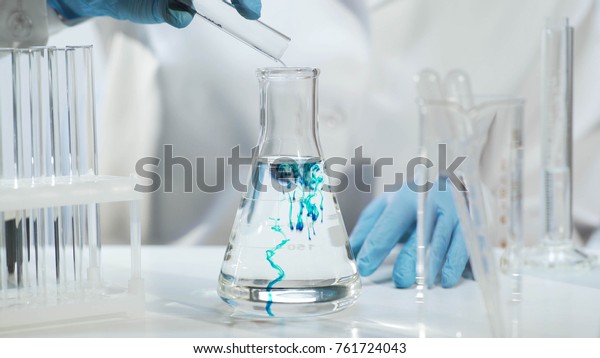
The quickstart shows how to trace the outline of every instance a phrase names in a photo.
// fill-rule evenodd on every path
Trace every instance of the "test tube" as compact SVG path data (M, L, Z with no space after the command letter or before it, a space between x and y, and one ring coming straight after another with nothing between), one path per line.
M15 169L14 174L14 182L17 187L25 184L23 180L31 177L31 158L28 165L26 158L30 158L31 152L30 132L31 122L25 121L29 114L28 87L29 87L28 54L28 50L20 49L13 52L12 62L13 66L13 99L14 113L13 124ZM15 255L15 277L19 295L28 294L30 282L29 281L29 267L28 262L29 254L28 219L29 215L28 210L20 210L16 212L15 221L14 251Z
M292 39L258 20L248 20L241 18L231 3L223 0L206 0L194 2L195 10L179 0L172 0L170 4L171 8L189 12L197 15L216 27L275 61L283 64L281 59L288 47L291 40Z
M31 185L36 186L36 180L42 177L44 169L43 128L44 117L46 114L44 103L43 88L43 80L44 70L47 70L47 65L44 69L43 63L46 54L43 48L30 48L29 53L29 101L30 123L31 160ZM33 264L33 268L35 275L35 287L43 285L45 274L44 269L45 259L42 255L43 240L45 239L44 232L44 226L46 225L45 214L46 209L38 208L34 209L30 209L29 219L29 237L31 250L29 259Z
M22 49L0 49L0 77L2 84L0 88L0 113L1 129L2 163L1 176L6 186L9 182L11 187L17 188L24 185L30 185L26 180L32 178L34 164L31 158L34 152L32 139L34 128L31 121L24 121L23 118L30 118L32 110L31 105L32 96L31 85L33 76L29 70L30 62L30 50ZM2 286L6 288L11 286L16 288L18 296L28 295L35 281L31 280L35 262L33 260L34 250L32 246L35 242L35 212L31 210L20 210L13 212L3 213L0 222L2 226L0 242L2 247L2 268L0 272L2 276Z
M69 162L63 154L63 150L66 146L61 138L67 136L62 134L65 130L66 126L62 123L61 118L67 118L65 97L66 89L66 82L64 73L66 69L66 65L64 49L58 49L51 46L48 50L49 104L49 121L47 129L48 133L48 149L50 158L50 162L47 168L47 174L52 184L56 183L57 178L62 176L65 172L63 168L63 163ZM66 208L60 208L50 208L48 214L51 219L51 234L48 238L49 246L54 248L54 269L52 272L54 277L54 281L63 291L66 284L66 251L65 236L69 232L66 217L67 212Z
M50 103L51 119L51 149L53 160L51 180L55 182L61 178L68 178L72 175L71 170L70 132L68 122L69 115L67 95L68 91L67 82L67 73L66 50L62 48L50 48L49 53L49 71L51 79ZM68 274L68 254L67 245L73 237L73 231L72 224L73 220L71 207L57 207L53 209L54 231L54 262L56 282L60 292L65 292L67 288Z
M88 177L97 175L98 170L95 112L94 104L92 46L72 46L67 48L69 113L72 151L74 155L72 162L72 170L75 175L84 180ZM86 274L88 283L98 283L100 279L100 247L98 227L98 215L97 204L81 205L75 209L76 222L76 240L75 245L79 254L75 255L77 280L82 280L83 266L88 268ZM84 253L84 237L88 238L88 251Z
M12 133L13 106L12 101L13 92L12 87L12 58L13 54L11 49L0 49L0 178L5 186L11 178L12 162L13 158ZM12 215L9 213L0 212L0 300L6 301L9 286L8 273L10 255L8 245L10 246L7 227L13 223L8 218Z
M32 160L33 166L33 185L41 184L45 180L55 177L54 166L54 155L53 126L54 120L52 108L52 68L51 64L54 47L32 47L30 51L30 78L31 108L33 152ZM54 248L55 234L55 208L42 208L36 210L37 221L35 226L34 247L35 251L36 277L37 287L44 290L56 281L56 273L55 268L50 259L53 255L50 249Z

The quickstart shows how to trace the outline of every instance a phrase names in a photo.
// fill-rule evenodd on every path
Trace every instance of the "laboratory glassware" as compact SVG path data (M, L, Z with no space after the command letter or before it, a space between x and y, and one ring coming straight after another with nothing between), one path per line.
M92 56L91 45L64 48L38 47L23 49L0 49L0 146L0 330L7 330L28 325L84 320L111 314L130 314L141 310L143 299L143 287L140 271L140 236L138 212L139 194L134 191L135 182L133 178L104 177L98 175ZM132 274L128 288L119 289L103 281L101 262L102 245L100 239L98 205L102 203L123 202L130 202L131 224Z
M253 48L259 52L275 61L283 64L281 59L288 47L291 39L285 35L258 20L246 20L241 17L230 2L223 0L206 0L194 2L194 8L179 0L171 0L169 6L171 8L187 12L193 15L196 15L238 40Z
M359 296L361 284L342 218L335 195L330 186L328 172L319 141L317 110L317 82L320 70L308 68L267 68L258 70L261 104L260 116L261 130L258 148L255 152L247 191L242 197L223 262L218 284L218 292L222 299L236 309L234 313L272 317L304 316L325 314L338 311L352 305Z
M421 157L430 161L430 166L425 162L418 169L416 177L420 185L428 182L439 187L439 191L450 192L459 218L461 231L470 256L470 266L481 290L487 310L493 334L497 336L516 335L518 320L518 304L521 295L519 261L522 243L521 203L522 147L522 123L524 102L518 98L498 97L472 97L467 75L454 71L447 76L444 87L438 75L432 69L419 73L417 87L422 98L418 101L420 117L420 149ZM429 258L436 213L428 210L427 201L432 191L419 192L417 232L418 261L417 274L418 302L427 304L427 282L440 282L440 272L429 272ZM494 251L494 245L506 246L508 255L512 258L511 265L506 267L507 277L501 277L499 261ZM452 173L441 171L456 159L465 158Z
M576 248L573 242L572 207L572 157L573 93L573 29L566 18L561 20L547 19L542 35L542 72L541 119L543 131L542 137L543 195L544 225L542 242L538 247L528 250L525 261L526 269L549 269L561 271L586 270L594 266L597 258Z

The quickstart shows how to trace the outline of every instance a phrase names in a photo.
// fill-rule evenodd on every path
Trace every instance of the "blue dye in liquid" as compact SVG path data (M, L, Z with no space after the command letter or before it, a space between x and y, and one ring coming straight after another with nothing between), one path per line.
M284 238L284 240L271 250L266 250L266 260L270 263L271 267L275 269L278 273L278 277L268 283L266 290L269 294L269 299L266 305L266 311L269 316L273 317L274 315L272 312L271 307L273 302L271 293L273 286L282 280L285 276L285 271L278 265L272 259L276 251L282 248L286 243L290 241L283 232L281 227L279 224L279 219L269 218L275 221L275 224L271 228L272 230L281 234Z
M323 197L322 188L324 180L322 169L322 161L310 159L304 160L278 160L270 163L270 176L277 181L287 197L289 204L288 218L290 231L302 231L307 228L308 240L312 239L311 234L316 235L314 224L320 219L323 223ZM283 236L283 240L274 248L266 251L266 259L272 267L279 274L276 278L268 283L266 290L270 296L265 307L269 316L274 316L271 309L272 303L272 290L275 284L283 280L285 276L285 270L273 261L273 257L277 251L290 241L279 224L280 218L268 218L275 221L271 229ZM298 204L298 213L294 221L294 203Z
M278 160L270 164L270 170L272 178L278 181L282 188L287 188L287 195L289 203L289 222L290 230L302 231L307 227L308 240L312 239L311 234L316 235L314 224L320 218L323 223L323 197L322 188L324 180L322 169L322 162L318 160L305 159L307 160L290 160L288 161ZM295 225L293 219L293 206L297 202L298 210ZM320 203L316 204L317 196L320 196ZM300 197L297 201L297 192L300 192Z

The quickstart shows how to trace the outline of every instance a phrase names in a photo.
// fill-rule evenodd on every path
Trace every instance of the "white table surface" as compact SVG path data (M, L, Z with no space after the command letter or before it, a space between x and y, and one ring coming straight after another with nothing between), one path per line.
M425 316L419 315L415 299L416 289L395 289L390 279L392 264L387 264L369 278L364 278L362 295L355 305L339 313L315 318L251 320L232 316L232 311L216 294L216 283L220 269L224 247L182 247L151 246L142 248L142 269L146 290L146 315L138 319L118 319L67 326L39 328L11 333L3 336L30 337L287 337L415 337L419 334L418 326L430 337L490 337L491 333L482 297L475 281L463 281L454 289L435 288L426 292L427 310ZM525 276L521 320L521 335L539 337L600 337L600 268L587 273L558 279L549 279ZM105 247L103 251L104 278L107 282L125 285L129 277L130 255L127 247Z

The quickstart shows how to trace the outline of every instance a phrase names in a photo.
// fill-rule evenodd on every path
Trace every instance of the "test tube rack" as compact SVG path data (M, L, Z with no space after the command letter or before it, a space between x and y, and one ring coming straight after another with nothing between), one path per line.
M139 215L140 193L135 191L135 177L114 177L98 175L92 56L92 46L62 48L44 47L21 49L0 49L0 333L51 324L61 324L117 317L138 316L143 313L144 291L141 275L141 235ZM128 201L130 210L130 233L131 271L128 283L120 287L103 280L99 205Z

